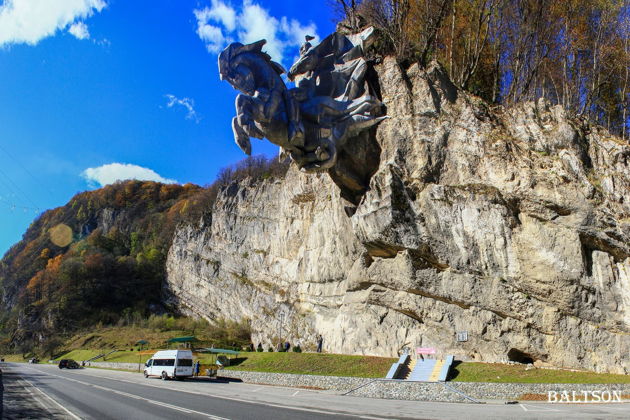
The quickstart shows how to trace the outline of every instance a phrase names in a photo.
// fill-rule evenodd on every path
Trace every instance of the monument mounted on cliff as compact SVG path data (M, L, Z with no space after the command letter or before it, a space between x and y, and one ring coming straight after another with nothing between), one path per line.
M218 61L220 77L241 92L236 98L236 116L232 121L235 142L247 155L251 154L250 137L267 139L281 148L281 157L288 155L302 171L311 172L330 170L336 165L342 152L353 147L357 137L387 117L382 115L382 104L365 79L368 66L364 53L374 40L374 28L368 28L358 34L346 35L336 32L330 35L314 48L309 41L313 38L308 36L300 51L300 57L288 73L288 78L296 83L296 87L288 89L281 76L286 71L261 49L267 41L261 40L251 44L231 43L220 55ZM336 178L351 189L362 190L366 187L355 170L338 165L335 170L342 173Z

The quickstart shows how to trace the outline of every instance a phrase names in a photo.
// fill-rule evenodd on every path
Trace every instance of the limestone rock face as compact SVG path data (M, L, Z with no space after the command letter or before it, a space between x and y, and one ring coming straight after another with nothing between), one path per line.
M327 174L307 175L291 169L285 179L229 186L221 193L210 215L195 225L183 226L177 231L167 261L166 297L185 312L207 318L250 319L256 344L272 345L283 339L314 347L316 334L323 334L325 351L393 356L403 347L433 346L441 353L478 361L531 360L557 366L623 373L630 371L630 147L601 129L569 118L561 107L551 107L543 101L523 104L512 109L494 108L454 87L437 64L424 71L414 66L404 73L393 60L386 60L375 69L389 117L373 132L380 151L378 167L357 207L348 204ZM469 341L457 342L457 332L467 331Z

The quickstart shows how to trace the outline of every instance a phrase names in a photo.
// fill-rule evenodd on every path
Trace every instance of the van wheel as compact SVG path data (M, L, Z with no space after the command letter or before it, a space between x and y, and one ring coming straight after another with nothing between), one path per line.
M144 373L144 377L147 378L148 378L149 375L148 374L145 370Z
M163 371L161 375L161 379L163 380L167 380L168 378L168 377L167 373Z

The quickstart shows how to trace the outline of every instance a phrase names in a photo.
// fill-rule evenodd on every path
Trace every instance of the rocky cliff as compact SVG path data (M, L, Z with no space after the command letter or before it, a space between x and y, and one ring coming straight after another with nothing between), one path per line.
M381 154L369 158L378 165L369 181L369 189L353 204L341 199L340 190L328 174L310 175L291 170L283 180L233 184L221 192L210 215L198 223L179 226L168 255L165 291L170 301L189 313L208 318L251 319L255 342L274 343L281 339L313 346L315 334L322 334L326 351L393 356L403 347L430 346L463 359L481 361L531 360L557 366L629 373L630 364L630 147L600 128L569 118L561 107L549 107L543 100L510 109L494 108L453 86L437 64L424 71L415 66L403 72L393 60L387 59L374 69L389 119L372 132ZM468 331L468 341L457 342L457 332Z

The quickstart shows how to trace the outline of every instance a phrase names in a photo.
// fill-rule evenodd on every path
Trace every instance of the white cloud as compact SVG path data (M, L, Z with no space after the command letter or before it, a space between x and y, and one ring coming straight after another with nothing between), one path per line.
M168 184L177 183L177 180L168 179L164 178L151 169L132 164L112 163L93 168L89 168L82 172L81 176L85 179L91 187L103 186L114 183L120 180L127 180L131 179L147 181L154 181Z
M186 119L191 119L198 123L201 120L194 108L194 100L190 98L185 97L180 99L175 96L171 94L168 94L164 96L167 98L167 102L166 107L171 108L175 106L175 105L184 107L187 111Z
M77 22L73 24L72 24L68 30L68 32L74 36L78 39L82 40L85 39L89 39L90 37L89 31L87 25L83 22Z
M236 11L232 7L227 5L220 0L212 0L212 7L193 11L198 19L212 20L214 21L221 22L227 31L234 31L236 27Z
M285 17L276 18L270 14L268 10L251 0L243 0L240 6L235 8L230 3L226 3L221 0L212 0L210 6L194 10L194 14L197 20L197 35L204 41L209 52L217 54L228 44L236 39L243 43L250 43L262 39L266 39L267 43L263 49L276 61L282 63L291 49L296 50L304 41L304 36L308 34L317 38L310 42L314 45L318 42L316 25L312 23L302 25L299 21Z
M0 5L0 47L15 44L24 43L35 46L41 39L54 35L58 30L63 30L76 21L90 17L96 12L99 12L108 5L105 0L4 0Z
M300 45L305 42L304 38L306 34L307 35L316 36L317 29L316 25L312 22L305 26L301 25L300 22L294 19L289 20L288 18L282 17L280 24L280 29L287 37L289 43L293 45ZM310 41L313 45L318 42L316 37L316 40Z
M265 9L258 5L246 0L243 4L243 8L238 21L239 25L238 36L239 40L244 43L251 43L262 39L266 39L268 43L264 47L267 53L277 61L281 63L283 58L284 43L277 37L279 30L279 26L280 22L269 14Z
M197 35L206 43L207 50L216 54L220 52L224 45L228 43L222 32L221 28L210 25L206 23L200 23L203 21L199 20L198 21Z

